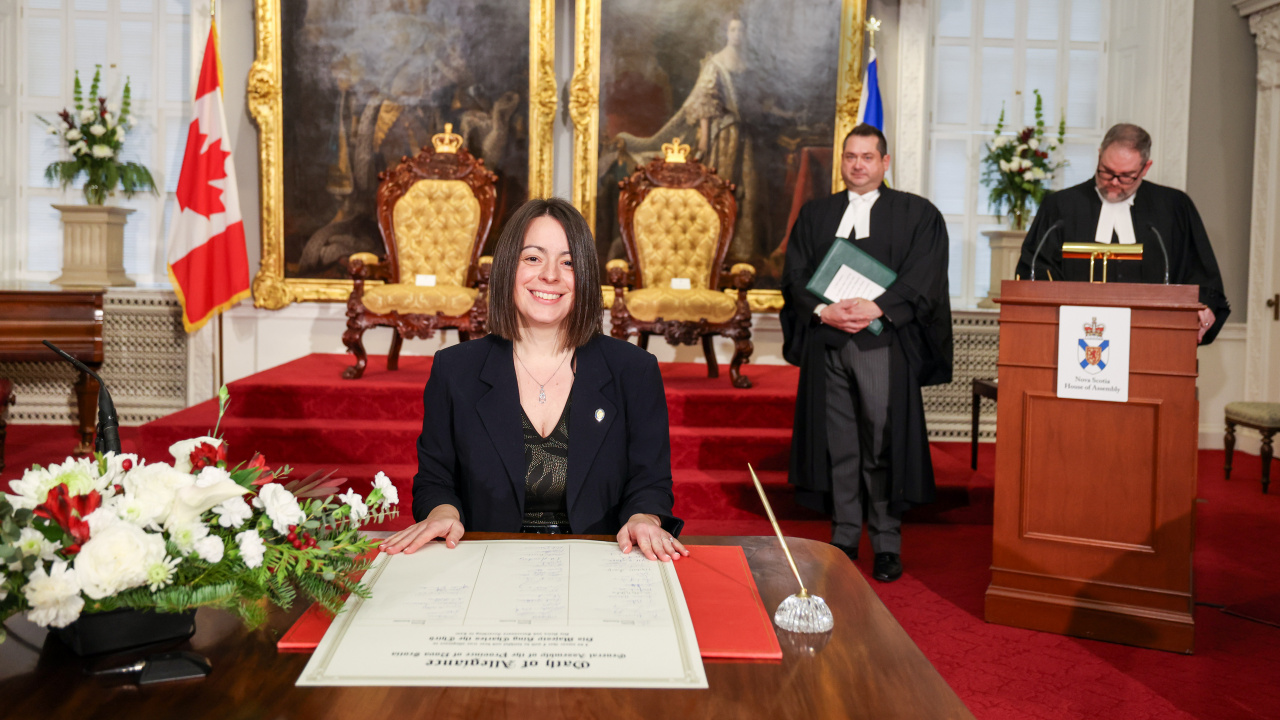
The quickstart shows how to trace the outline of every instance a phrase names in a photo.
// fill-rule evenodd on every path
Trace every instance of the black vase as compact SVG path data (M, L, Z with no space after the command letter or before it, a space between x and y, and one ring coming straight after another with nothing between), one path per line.
M195 634L195 609L179 613L161 613L131 609L120 609L111 612L82 614L76 621L63 628L56 629L58 638L80 656L104 654L169 641L183 641Z

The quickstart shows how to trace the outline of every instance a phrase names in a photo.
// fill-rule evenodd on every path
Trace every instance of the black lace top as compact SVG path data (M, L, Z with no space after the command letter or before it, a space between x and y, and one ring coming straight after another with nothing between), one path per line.
M523 518L524 525L568 524L565 494L567 476L570 410L572 404L571 393L560 417L551 433L545 438L540 435L522 408L521 413L523 431L526 471L525 511Z

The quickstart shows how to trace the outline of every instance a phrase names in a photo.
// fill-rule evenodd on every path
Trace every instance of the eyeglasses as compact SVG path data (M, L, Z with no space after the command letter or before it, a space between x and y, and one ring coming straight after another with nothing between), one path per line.
M1098 179L1105 183L1113 182L1117 182L1122 185L1128 185L1137 181L1141 176L1141 171L1134 173L1115 173L1098 165L1096 172Z

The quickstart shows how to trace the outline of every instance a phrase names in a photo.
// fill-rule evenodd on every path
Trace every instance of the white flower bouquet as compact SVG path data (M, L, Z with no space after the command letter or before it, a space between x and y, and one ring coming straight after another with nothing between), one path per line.
M173 614L205 606L236 612L251 627L266 620L268 603L289 608L299 591L336 613L347 593L368 596L356 577L367 568L377 541L362 538L357 531L362 523L380 521L398 513L398 489L380 472L366 498L351 490L338 495L327 474L285 484L288 467L269 472L261 455L233 469L227 466L225 445L219 437L207 436L176 443L170 449L174 463L147 463L135 455L110 453L27 470L0 498L0 621L25 610L32 623L63 628L85 614L128 608ZM221 410L226 408L226 388L219 393Z
M1002 110L992 140L987 146L987 153L983 160L982 182L989 190L989 204L1009 220L1010 227L1017 230L1026 230L1032 212L1043 201L1056 171L1067 164L1065 160L1054 161L1051 155L1060 148L1065 139L1065 116L1060 120L1057 138L1046 137L1042 99L1037 89L1035 93L1035 125L1023 129L1015 136L1004 136L1004 111Z
M126 81L120 106L108 105L106 97L98 97L101 69L100 64L94 74L87 100L83 95L81 82L77 71L74 86L74 112L64 109L58 116L60 122L52 123L40 117L49 127L50 134L59 135L72 159L55 161L46 168L45 181L58 184L65 190L82 174L86 175L82 193L89 205L103 205L107 197L119 187L128 198L143 190L156 193L156 187L152 175L144 165L134 162L121 162L119 158L128 130L135 122L131 114L131 85Z

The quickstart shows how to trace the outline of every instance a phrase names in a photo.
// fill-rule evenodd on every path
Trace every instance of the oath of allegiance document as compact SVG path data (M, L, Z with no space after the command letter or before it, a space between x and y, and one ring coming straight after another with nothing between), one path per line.
M558 687L707 688L707 681L685 600L673 564L647 560L638 550L623 555L615 543L583 540L542 541L503 540L499 541L464 541L454 550L435 542L410 555L380 555L364 577L372 595L367 600L352 596L328 630L297 682L300 686L352 685Z

